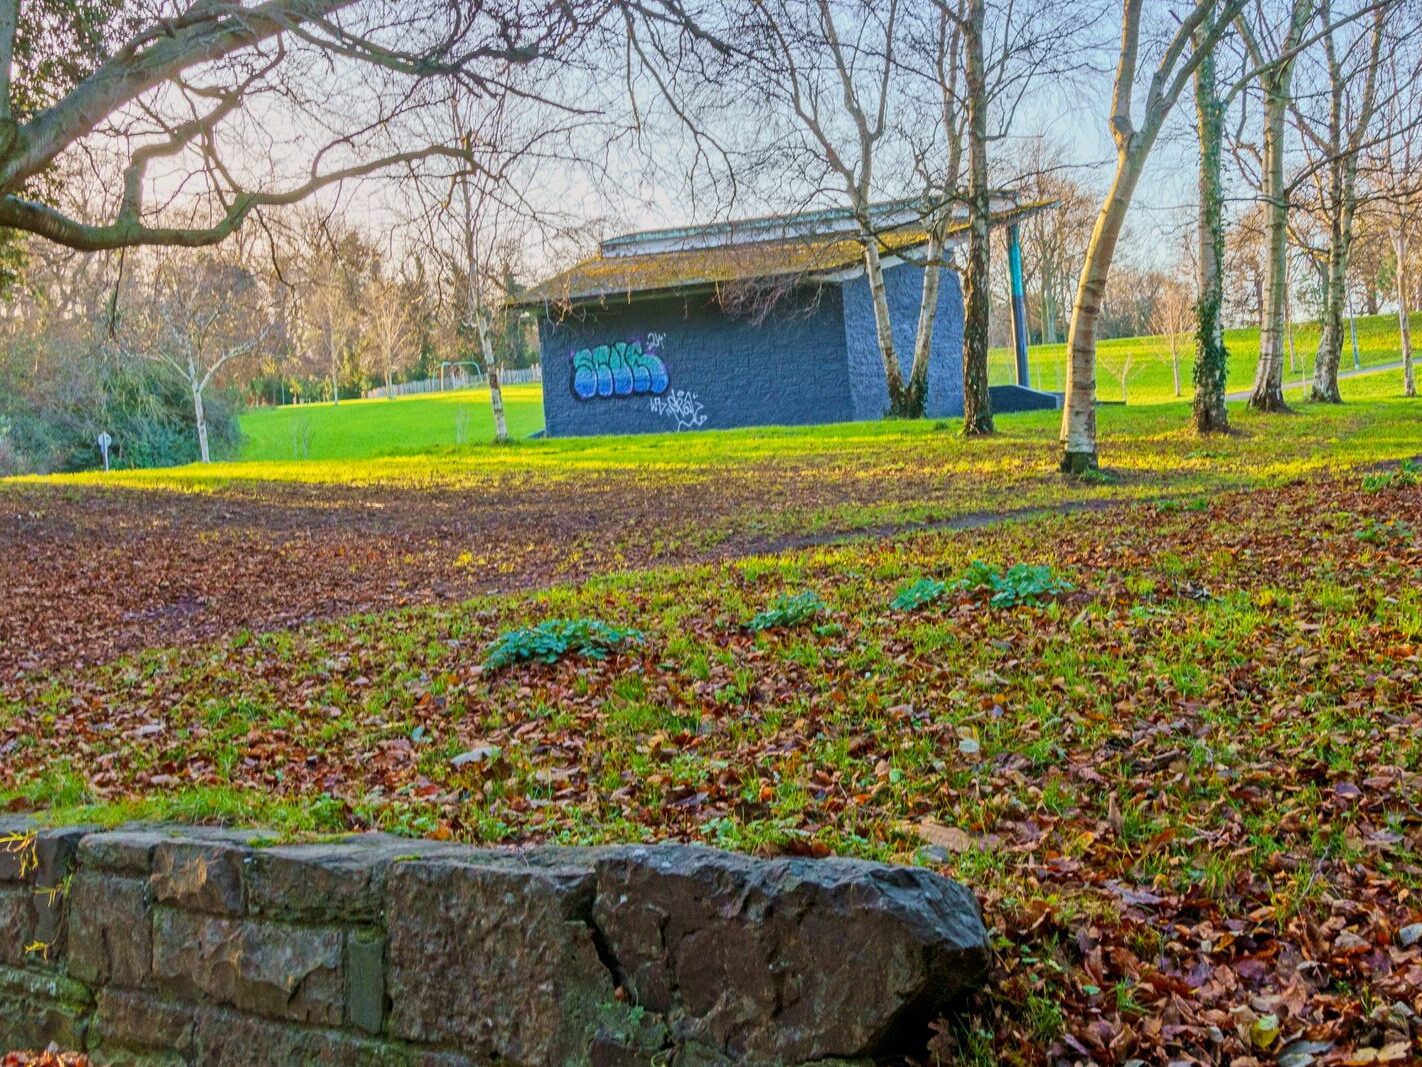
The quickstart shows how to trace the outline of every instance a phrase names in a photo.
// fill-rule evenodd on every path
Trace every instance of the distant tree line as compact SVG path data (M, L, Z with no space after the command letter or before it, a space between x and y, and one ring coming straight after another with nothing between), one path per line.
M698 214L732 214L740 203L847 207L856 224L893 416L922 417L939 267L956 266L964 285L964 433L994 432L986 366L1005 292L992 224L1012 196L1051 203L1023 224L1034 336L1069 346L1059 465L1071 474L1097 467L1097 340L1177 322L1182 285L1194 300L1193 425L1200 433L1227 432L1225 325L1254 318L1262 335L1251 404L1261 412L1284 412L1283 373L1292 323L1306 313L1322 324L1309 397L1337 403L1347 319L1357 306L1397 308L1406 393L1415 394L1407 311L1417 304L1416 230L1422 211L1416 132L1422 120L1422 11L1406 0L504 0L472 6L369 0L269 0L259 5L180 2L161 16L126 0L0 2L0 273L38 289L23 259L35 241L101 255L110 297L89 351L97 361L134 360L184 383L202 455L207 391L229 389L250 399L334 399L468 358L491 372L490 404L501 427L499 369L531 358L525 334L500 311L534 245L591 244L606 221L584 202L617 195L625 211L645 189L678 190ZM1179 168L1193 140L1195 203L1168 224L1130 209L1167 141ZM912 351L899 352L882 275L894 256L926 266ZM922 204L923 248L895 249L876 228L874 203L902 196ZM1094 167L1055 131L1068 100L1107 134L1111 159ZM194 330L205 278L227 279L256 310ZM391 183L379 224L343 206L346 190L379 174Z

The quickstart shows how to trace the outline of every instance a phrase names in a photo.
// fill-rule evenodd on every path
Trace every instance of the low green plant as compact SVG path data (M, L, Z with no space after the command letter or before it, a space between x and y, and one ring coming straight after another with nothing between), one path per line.
M1014 564L1004 572L996 566L975 559L965 570L953 587L973 591L988 591L990 595L989 604L996 609L1023 605L1039 605L1044 599L1072 590L1073 585L1056 574L1049 565Z
M1156 504L1157 513L1166 514L1186 511L1195 512L1203 512L1208 510L1210 505L1209 499L1205 497L1200 497L1189 500L1173 499L1160 500Z
M1412 487L1422 484L1422 465L1411 459L1404 459L1396 470L1381 472L1365 475L1362 482L1363 491L1376 492L1388 489Z
M485 669L496 670L517 663L531 660L552 663L569 654L596 660L605 659L609 653L628 644L640 643L644 635L637 629L615 627L594 619L548 619L535 626L506 631L491 645L484 663Z
M808 622L825 612L825 605L818 593L813 590L807 590L792 596L783 594L776 599L769 608L755 615L747 625L752 632L794 627Z
M1357 539L1369 544L1380 545L1397 542L1406 543L1413 541L1414 534L1411 528L1405 521L1399 520L1380 522L1370 518L1354 533Z
M927 578L921 578L900 588L891 602L891 608L900 611L914 611L940 598L951 588L949 584L939 580Z

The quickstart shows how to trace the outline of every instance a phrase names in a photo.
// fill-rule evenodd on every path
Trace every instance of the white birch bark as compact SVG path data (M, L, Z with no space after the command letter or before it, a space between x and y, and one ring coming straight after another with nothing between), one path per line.
M1409 398L1417 396L1410 325L1410 277L1407 258L1410 250L1407 230L1404 222L1398 226L1394 233L1394 244L1397 263L1395 275L1399 322L1399 336L1403 365L1404 395Z

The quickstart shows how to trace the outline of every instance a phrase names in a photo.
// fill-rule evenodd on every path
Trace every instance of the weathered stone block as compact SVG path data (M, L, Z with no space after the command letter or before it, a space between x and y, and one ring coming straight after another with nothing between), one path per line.
M386 997L385 962L386 938L376 929L354 929L347 932L346 938L347 1012L349 1022L366 1033L377 1034L383 1029Z
M370 834L335 842L261 847L252 852L246 867L247 908L253 914L304 922L336 921L358 923L379 921L383 910L385 881L390 865L400 859L432 852L431 844L380 834Z
M38 840L31 837L33 830L28 824L10 822L0 824L0 884L15 883L29 880L29 870L35 863L35 848Z
M78 843L87 831L83 829L42 829L32 833L13 824L0 834L20 833L26 836L0 848L0 922L0 961L18 965L57 965L65 951L65 886L73 867Z
M82 866L146 876L151 872L153 852L159 844L173 839L175 830L163 827L127 827L116 830L88 835L79 843L79 860Z
M52 1042L71 1049L83 1047L92 998L86 988L59 975L0 967L0 1051L19 1048L43 1048Z
M25 947L32 942L33 921L31 902L32 890L27 885L0 887L0 964L19 966L25 962Z
M183 1063L198 1063L206 1067L251 1067L256 1064L289 1065L319 1064L323 1067L471 1067L480 1061L452 1052L422 1049L397 1043L376 1041L336 1030L277 1023L218 1006L196 1006L139 993L109 991L100 996L91 1045L96 1063L132 1064L140 1055L145 1063L154 1051L175 1052Z
M163 907L154 910L153 968L156 987L170 995L192 1001L212 1001L277 1019L329 1025L341 1025L344 1015L343 932L334 928L296 927L255 920L237 920Z
M963 887L925 870L845 860L760 860L693 846L613 849L599 856L594 920L630 994L650 1010L666 1014L677 1037L721 1049L738 1059L794 1062L875 1055L896 1038L930 1021L956 994L983 981L989 961L988 940L974 896Z
M413 1041L451 1044L480 1059L527 1065L574 1062L585 1056L601 1014L613 1005L614 982L599 957L589 921L593 875L587 866L536 865L522 858L490 856L462 861L437 859L395 864L388 878L388 983L391 1005L387 1028L392 1036Z
M986 936L971 893L926 871L847 861L765 860L679 846L578 849L488 850L374 837L332 844L261 847L255 833L162 827L39 839L23 880L0 883L0 1045L60 1043L97 1052L95 1062L398 1064L589 1064L606 1067L665 1061L678 1067L870 1062L920 1034L957 992L981 980L987 963ZM54 936L49 965L24 950L40 936ZM51 900L35 889L64 886Z
M29 839L8 842L0 847L0 882L30 881L45 885L56 885L71 867L78 844L92 829L87 827L38 827L22 820L7 820L0 824L0 839L16 835Z
M91 986L111 983L128 988L136 988L149 983L152 972L152 931L150 890L147 881L81 868L73 881L69 896L70 946L68 965L70 974Z
M241 915L245 909L242 881L244 863L250 853L247 849L222 841L202 842L186 840L163 840L153 846L151 882L155 901L217 915Z

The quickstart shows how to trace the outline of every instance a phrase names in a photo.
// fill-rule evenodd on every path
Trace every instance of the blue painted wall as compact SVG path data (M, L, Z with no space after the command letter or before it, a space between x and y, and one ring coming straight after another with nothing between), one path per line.
M763 321L724 312L711 296L665 298L577 309L561 321L545 318L540 321L546 429L550 436L635 433L766 425L804 425L881 418L887 406L887 391L875 337L867 284L860 278L843 286L831 284L778 303ZM930 415L961 413L961 366L962 308L956 273L944 271L929 388ZM921 270L902 264L885 272L892 308L904 337L898 339L907 374L921 290ZM589 364L611 365L611 371L589 371Z
M861 275L844 286L844 321L853 415L856 420L882 419L889 409L888 391L879 346L868 279ZM963 302L957 271L943 269L939 289L939 297L928 376L927 416L938 418L962 415L962 376ZM895 345L905 380L910 373L922 292L923 268L901 263L885 270L885 285L895 337Z

